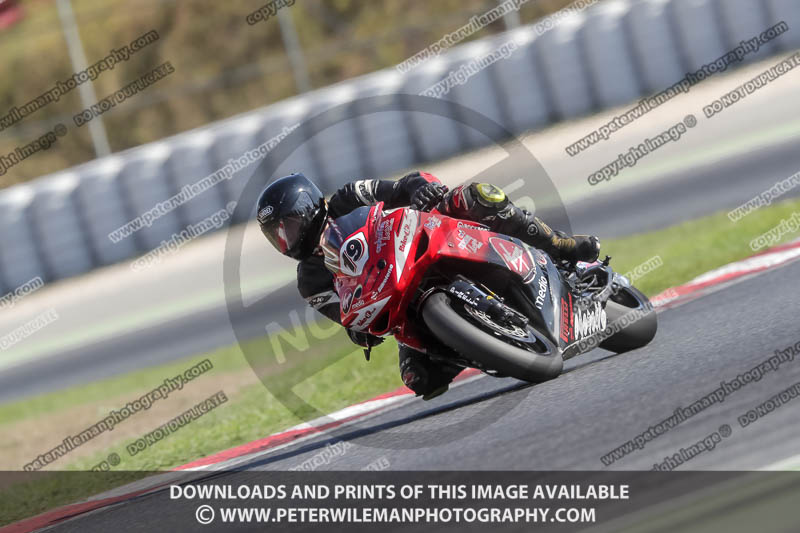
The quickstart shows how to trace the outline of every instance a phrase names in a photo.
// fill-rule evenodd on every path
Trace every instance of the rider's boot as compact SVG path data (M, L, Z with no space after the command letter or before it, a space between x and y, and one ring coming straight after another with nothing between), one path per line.
M434 362L425 354L404 345L400 345L399 362L402 382L418 396L422 396L424 400L429 400L442 394L449 389L449 385L455 377L461 370L461 368L441 365Z
M470 220L486 224L493 231L515 237L532 246L542 250L557 259L592 262L598 259L600 248L600 240L594 236L578 235L571 237L562 232L553 230L540 219L529 212L514 205L500 188L486 183L473 183L460 186L447 193L438 207L439 211L448 216Z

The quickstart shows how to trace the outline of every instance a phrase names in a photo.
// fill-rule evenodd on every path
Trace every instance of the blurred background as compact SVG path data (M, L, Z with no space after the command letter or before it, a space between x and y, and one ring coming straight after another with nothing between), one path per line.
M183 3L172 0L142 0L133 11L125 2L76 0L71 3L84 53L90 64L153 28L161 35L158 43L96 79L93 89L100 99L168 59L176 68L176 74L103 118L111 152L117 152L245 112L312 90L400 63L476 16L498 5L494 0L377 2L311 0L294 4L277 19L251 26L243 23L246 15L262 5L249 1L218 2L201 0ZM3 46L2 71L17 74L6 78L0 87L0 102L3 114L75 73L65 41L64 21L54 0L4 0L0 6ZM91 160L97 156L86 128L71 133L58 150L46 152L8 172L0 181L3 188ZM82 106L77 90L2 133L0 152L5 154L59 123L67 123ZM492 35L556 11L569 3L565 0L543 0L523 3L519 10L474 32L464 42ZM290 60L289 48L300 57L295 70Z

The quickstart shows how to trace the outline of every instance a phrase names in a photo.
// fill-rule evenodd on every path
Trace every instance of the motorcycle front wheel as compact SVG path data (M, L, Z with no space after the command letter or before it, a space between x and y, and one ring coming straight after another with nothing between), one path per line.
M563 366L563 359L557 347L548 339L530 326L524 330L494 323L490 318L442 292L437 292L430 295L425 301L422 308L423 321L438 340L458 353L466 359L480 363L483 367L514 378L534 383L546 381L556 377L561 373Z

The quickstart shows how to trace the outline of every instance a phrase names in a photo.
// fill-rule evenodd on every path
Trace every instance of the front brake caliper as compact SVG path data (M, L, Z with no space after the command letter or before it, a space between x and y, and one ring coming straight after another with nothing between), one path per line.
M486 293L469 282L462 280L456 280L448 286L447 292L469 306L487 315L494 321L500 324L504 324L509 323L524 328L528 325L528 320L525 316L504 304L504 303L493 296Z

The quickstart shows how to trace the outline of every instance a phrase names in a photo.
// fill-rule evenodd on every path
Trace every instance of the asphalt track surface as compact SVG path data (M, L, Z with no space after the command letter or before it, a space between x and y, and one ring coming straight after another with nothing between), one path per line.
M799 340L797 291L790 290L800 275L800 261L781 268L749 278L659 315L659 333L648 347L618 356L600 350L569 360L563 375L547 383L531 385L512 380L483 377L465 384L430 402L411 400L364 422L254 457L233 466L239 471L288 470L321 453L327 445L346 440L350 445L345 452L320 465L317 470L359 470L376 461L387 461L391 470L644 470L728 424L733 432L716 447L680 467L684 470L753 470L796 454L796 443L800 433L800 410L787 404L744 429L737 424L737 417L800 380L800 357L729 395L722 404L714 404L607 468L600 459L604 454L718 387L721 379L730 380ZM56 532L135 531L194 530L200 527L192 520L198 501L170 500L161 492L81 516L50 529ZM220 485L232 481L233 471L217 472L211 481Z
M678 406L687 407L720 386L772 356L775 350L783 350L800 342L798 293L789 289L800 276L800 261L777 270L755 276L678 307L659 313L659 333L649 346L620 356L600 349L568 361L560 378L538 385L488 377L464 384L429 402L414 400L352 428L268 454L248 463L245 468L287 470L318 454L325 444L345 439L356 446L320 469L358 470L385 456L394 470L515 470L604 470L600 457L673 413ZM643 470L728 424L734 432L712 451L699 456L686 466L691 469L754 470L797 454L796 442L800 435L800 410L789 403L744 429L739 427L736 417L800 381L800 356L776 370L728 395L722 404L715 404L612 465L613 469Z
M574 233L592 233L604 238L618 237L663 228L724 209L735 208L776 183L795 173L800 166L800 155L794 142L783 142L755 152L747 152L723 162L655 180L614 193L606 193L601 185L596 196L567 206L567 212ZM220 306L146 329L110 337L90 345L26 363L0 372L0 403L89 382L205 352L236 342L226 307ZM263 336L265 325L286 315L285 309L302 309L303 305L292 283L274 293L270 299L250 309L246 315L232 317L248 339ZM800 196L800 189L784 197Z

